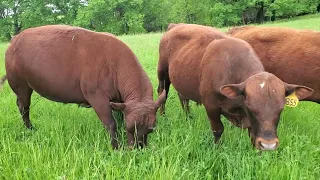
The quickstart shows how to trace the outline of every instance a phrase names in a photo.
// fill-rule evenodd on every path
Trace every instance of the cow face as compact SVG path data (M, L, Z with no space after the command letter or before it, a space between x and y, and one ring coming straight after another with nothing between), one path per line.
M152 132L155 128L156 124L156 113L161 104L165 101L166 93L164 90L156 102L152 101L148 101L136 102L116 103L111 102L110 104L114 109L119 110L123 110L126 122L126 129L128 138L128 142L130 146L135 145L142 147L147 145L147 140L148 134Z
M277 135L277 128L280 116L285 104L285 97L294 92L299 99L307 98L313 94L313 89L303 86L284 83L278 78L272 74L266 72L262 72L250 77L245 81L239 84L233 84L222 86L219 91L225 96L229 98L238 98L242 96L243 111L244 111L249 124L248 129L249 135L253 144L257 149L264 150L274 150L278 147L279 143Z

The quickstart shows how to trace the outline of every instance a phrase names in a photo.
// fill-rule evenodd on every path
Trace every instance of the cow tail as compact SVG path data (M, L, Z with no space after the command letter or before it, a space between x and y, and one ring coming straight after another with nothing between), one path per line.
M7 75L4 75L0 80L0 89L2 87L4 83L7 79Z

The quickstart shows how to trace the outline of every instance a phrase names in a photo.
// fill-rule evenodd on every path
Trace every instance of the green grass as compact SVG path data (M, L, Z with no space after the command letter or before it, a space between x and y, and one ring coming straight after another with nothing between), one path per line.
M261 153L261 155L251 146L247 132L232 126L224 118L225 132L222 137L222 143L219 147L213 143L213 139L209 124L203 107L196 107L192 102L192 112L194 119L186 120L179 103L175 90L171 87L167 104L167 112L165 117L158 116L157 130L150 136L148 148L140 150L131 150L124 149L117 151L111 150L108 134L104 131L101 123L92 109L79 108L75 105L66 105L52 102L34 94L32 98L31 120L38 130L30 131L25 129L15 103L15 96L9 86L6 82L0 96L0 179L120 179L169 179L233 179L237 180L250 179L298 179L314 180L320 178L320 106L310 102L301 102L297 108L285 108L281 116L279 131L280 146L277 151ZM119 37L128 44L136 54L150 77L156 91L157 86L156 67L158 59L158 46L161 34L149 34L145 35L125 36ZM271 24L273 25L320 30L320 16L301 19ZM4 63L4 53L8 44L0 44L0 75L5 74ZM120 125L122 143L126 141L122 121L118 121Z

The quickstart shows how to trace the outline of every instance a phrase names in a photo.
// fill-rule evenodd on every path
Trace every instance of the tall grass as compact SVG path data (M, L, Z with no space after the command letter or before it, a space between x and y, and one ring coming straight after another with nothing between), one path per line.
M215 145L204 108L191 104L193 119L186 119L181 109L175 90L171 87L168 100L166 116L158 116L157 130L150 136L148 148L131 150L126 149L126 142L124 148L118 151L113 151L109 142L109 138L93 109L79 108L75 105L69 104L65 105L47 100L34 93L32 97L31 120L38 130L30 131L25 129L17 109L15 95L6 83L0 95L0 179L140 179L224 179L300 179L315 180L320 178L320 106L310 102L301 102L297 108L285 108L281 116L278 132L280 142L280 146L277 151L267 152L260 154L251 146L247 132L233 126L224 118L225 132L221 138L222 145ZM157 86L156 67L158 59L158 46L161 34L147 34L132 36L121 36L120 38L129 45L136 54L150 78L155 90ZM291 21L269 24L275 26L281 26L319 30L320 16L304 19L299 19ZM0 75L5 74L4 61L4 53L8 44L0 44ZM122 143L126 141L122 120L118 120Z

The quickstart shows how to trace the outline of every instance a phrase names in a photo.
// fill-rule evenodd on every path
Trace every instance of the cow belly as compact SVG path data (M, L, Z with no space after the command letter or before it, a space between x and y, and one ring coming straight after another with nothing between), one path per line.
M81 91L80 86L76 79L71 76L53 76L53 78L50 74L44 73L35 75L34 77L34 73L28 73L25 78L31 88L39 94L44 97L50 100L58 102L69 103L82 103L86 102L85 98L83 96Z
M184 68L180 66L174 66L178 68L174 68L169 67L169 75L171 83L177 92L179 93L186 98L196 102L201 102L201 99L199 93L199 82L197 74L195 69L190 68ZM189 71L192 70L191 72Z
M29 83L29 86L40 95L50 100L58 102L69 103L83 103L87 102L83 96L80 90L80 89L64 87L65 88L56 88L52 86L44 86L38 83Z

